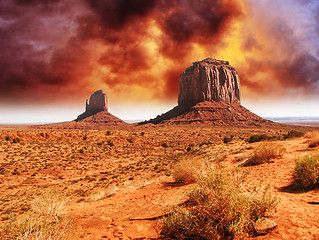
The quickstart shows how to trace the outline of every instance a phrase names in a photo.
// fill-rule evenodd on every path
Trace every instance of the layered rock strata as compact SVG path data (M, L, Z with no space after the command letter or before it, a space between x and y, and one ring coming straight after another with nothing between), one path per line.
M141 124L149 123L158 124L181 124L198 123L218 125L235 125L258 126L272 123L270 121L263 119L240 105L240 85L238 73L227 61L216 60L211 58L208 58L201 61L194 62L193 65L180 74L179 83L178 106L154 119L140 123Z
M178 106L190 106L200 102L209 101L222 101L226 103L240 103L240 97L239 76L235 69L226 61L222 61L210 58L208 58L201 61L194 62L193 65L180 74L179 83Z

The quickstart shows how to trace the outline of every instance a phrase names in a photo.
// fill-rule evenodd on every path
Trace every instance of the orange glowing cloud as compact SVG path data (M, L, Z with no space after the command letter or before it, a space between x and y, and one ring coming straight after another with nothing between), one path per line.
M244 98L257 98L262 94L269 97L292 94L292 89L299 89L303 94L318 93L319 60L305 50L298 41L287 19L281 21L280 16L275 16L276 10L269 14L263 14L264 6L252 0L205 0L201 1L181 0L176 1L166 0L81 0L37 1L9 0L0 4L1 60L0 59L1 98L36 101L50 101L60 99L74 101L81 99L97 89L104 89L111 98L118 102L159 101L177 101L179 74L193 62L208 57L227 60L238 70L241 79L242 91Z

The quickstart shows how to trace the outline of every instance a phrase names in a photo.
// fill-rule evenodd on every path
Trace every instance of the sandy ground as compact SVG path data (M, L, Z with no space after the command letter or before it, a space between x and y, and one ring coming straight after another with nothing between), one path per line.
M107 130L53 130L3 129L0 133L1 144L0 149L0 205L1 227L33 211L32 202L34 198L51 191L60 191L68 201L68 210L74 219L73 231L71 239L154 239L159 238L161 218L172 205L185 201L184 193L193 185L177 185L171 175L173 166L180 160L186 158L202 158L212 162L218 159L221 165L229 168L239 163L234 161L238 155L250 152L261 143L250 144L244 141L249 135L264 133L279 137L294 127L269 129L251 128L216 128L195 126L165 127L156 128L152 126L141 127L111 128ZM318 148L308 148L307 139L301 138L277 141L287 149L283 157L262 165L246 167L248 182L269 184L272 194L279 199L278 211L270 216L279 226L266 236L260 236L255 239L319 239L319 189L305 192L291 191L288 186L292 183L292 174L296 157L312 152L319 152ZM233 141L224 145L222 138L233 135ZM19 142L13 143L14 138L19 138ZM110 194L101 194L112 189Z

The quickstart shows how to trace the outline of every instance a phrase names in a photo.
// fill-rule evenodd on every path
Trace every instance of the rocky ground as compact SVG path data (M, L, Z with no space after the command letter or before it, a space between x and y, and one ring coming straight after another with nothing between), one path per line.
M183 202L185 191L192 186L176 184L172 175L172 170L176 163L186 158L199 159L215 162L224 167L231 167L237 165L236 159L239 155L249 153L261 143L249 143L245 140L254 134L265 134L276 137L276 141L287 149L283 157L262 165L246 167L248 182L269 184L271 191L279 200L278 210L270 217L278 224L277 228L266 236L260 236L255 239L319 239L319 225L318 190L303 192L290 191L288 187L291 183L295 157L311 152L319 152L318 148L309 148L305 137L283 140L283 135L293 129L305 132L313 130L312 128L280 125L275 124L266 128L258 127L217 127L197 125L165 126L157 126L148 124L140 126L133 125L112 127L96 130L63 130L24 128L2 128L0 135L0 224L2 228L13 222L14 223L36 211L34 200L53 192L66 203L65 212L72 217L71 235L70 239L155 239L159 237L160 229L160 220L170 206ZM229 143L222 142L225 136L232 139Z

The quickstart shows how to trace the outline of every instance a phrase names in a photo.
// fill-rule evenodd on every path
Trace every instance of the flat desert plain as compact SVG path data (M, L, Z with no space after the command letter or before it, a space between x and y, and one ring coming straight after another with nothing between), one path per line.
M287 138L283 136L292 130L305 133L319 130L318 128L293 126L277 124L266 127L243 127L188 125L168 126L147 124L145 125L127 125L95 130L47 129L38 129L34 127L2 126L0 135L0 239L161 239L162 219L173 206L185 202L185 193L197 183L176 182L176 165L182 166L193 162L195 167L198 163L226 168L239 168L245 172L246 181L253 186L269 186L269 192L278 199L277 209L268 216L277 223L277 227L266 235L255 235L251 239L319 239L319 193L317 188L305 191L290 189L293 182L293 174L296 158L309 154L319 152L318 146L309 147L310 138L306 136ZM265 141L248 143L250 136L263 134L272 137L270 141L285 149L282 155L267 162L256 166L242 166L242 161Z

